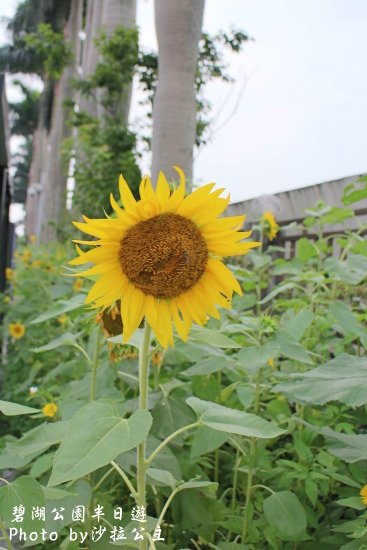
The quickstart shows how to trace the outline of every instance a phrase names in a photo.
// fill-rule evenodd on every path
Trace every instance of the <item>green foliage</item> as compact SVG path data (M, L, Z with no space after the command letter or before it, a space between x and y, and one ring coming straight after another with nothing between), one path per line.
M118 113L125 87L130 84L133 76L135 66L138 61L138 34L137 29L128 29L121 27L116 27L112 35L108 37L103 30L96 39L95 44L102 58L97 64L94 73L87 78L76 82L76 87L86 96L94 96L98 88L102 88L103 92L101 100L101 104L112 116Z
M50 24L46 23L40 23L37 27L36 32L25 34L24 39L25 43L41 62L42 74L46 79L56 80L60 78L64 68L71 61L71 55L69 47L65 43L63 35L53 30Z
M96 112L102 113L98 116L94 116L85 111L71 111L70 122L77 130L77 139L72 138L63 143L63 155L67 166L73 157L75 161L75 190L73 198L73 204L76 210L92 217L98 216L102 209L110 212L109 197L110 190L116 187L118 173L123 173L133 192L137 196L141 175L137 164L136 135L127 128L126 114L126 101L129 95L128 86L131 80L138 55L137 30L117 27L112 35L108 37L102 32L96 42L101 58L96 67L95 72L86 79L75 82L76 86Z
M307 213L318 233L313 243L304 237L290 260L272 256L280 247L250 253L246 259L231 266L245 292L234 299L232 309L222 311L220 320L211 320L206 328L194 327L187 343L178 340L164 353L153 340L151 357L159 352L162 362L152 361L148 411L138 411L137 351L143 332L139 328L127 347L122 345L120 335L105 342L95 322L95 312L84 308L83 299L88 288L77 288L72 277L60 277L61 266L67 264L67 251L62 247L18 247L14 280L2 304L5 331L11 322L23 322L27 331L18 341L8 338L1 420L1 439L0 468L10 468L20 477L0 489L0 517L6 528L12 528L10 506L45 502L48 530L53 528L51 509L62 505L69 514L57 526L61 544L66 545L71 508L82 503L90 509L87 531L99 526L91 514L97 504L103 505L107 521L113 525L113 507L122 506L126 531L133 529L129 518L136 488L136 447L146 438L148 527L152 532L159 519L165 539L162 548L277 549L362 548L366 543L366 508L358 494L367 481L366 346L366 249L359 237L367 227L362 225L358 235L348 230L335 235L342 247L338 257L333 256L325 218L341 224L346 211L321 205ZM47 418L42 410L46 402L58 405L55 416ZM49 541L44 548L54 548Z

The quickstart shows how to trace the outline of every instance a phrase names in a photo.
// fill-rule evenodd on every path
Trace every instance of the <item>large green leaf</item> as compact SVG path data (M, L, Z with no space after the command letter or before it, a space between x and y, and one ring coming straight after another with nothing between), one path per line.
M107 464L116 458L119 454L135 447L146 438L152 424L152 416L148 411L142 410L137 411L128 419L121 418L116 403L108 399L102 399L83 406L72 418L65 438L55 455L52 474L48 486L52 486L81 477Z
M10 416L14 416L18 415L38 413L41 412L40 410L19 404L11 402L4 401L0 401L0 411L5 415Z
M202 400L195 397L189 397L186 401L189 406L196 412L198 419L204 425L219 431L252 437L261 438L272 438L278 436L286 432L272 423L252 414L218 405L215 403Z
M46 505L42 488L38 481L30 476L26 475L19 477L10 483L0 487L0 516L8 528L21 526L24 532L34 531L36 526L34 521L31 516L32 507L42 507ZM12 521L14 508L24 506L24 512L23 521L19 523ZM38 526L43 526L40 521Z
M361 323L359 323L355 316L345 302L337 301L331 304L330 309L332 314L338 322L340 326L345 333L351 333L359 337L363 345L367 348L367 331Z
M331 257L327 258L324 263L325 268L331 279L336 279L351 285L358 285L367 277L367 257L359 254L349 254L346 260L343 261L339 259Z
M353 463L358 461L367 459L367 434L345 434L337 432L327 427L319 429L321 434L325 436L326 440L326 445L330 453L344 461L349 463Z
M305 534L306 526L306 515L303 507L295 494L289 491L281 491L272 494L264 500L263 508L265 516L269 524L276 532L280 539L291 541L300 539Z
M14 442L9 442L7 445L7 449L14 454L22 458L28 457L34 454L34 453L39 454L53 445L61 442L65 435L68 426L68 422L64 421L52 423L47 422L31 430L25 434L18 440Z
M290 382L284 382L277 385L272 390L283 393L292 398L301 402L317 404L323 404L332 401L340 401L348 405L357 406L363 405L367 403L367 357L357 357L346 354L342 354L323 365L304 373L292 373L291 376L297 380Z
M201 327L196 326L191 329L190 335L190 340L203 343L216 347L225 349L226 348L230 349L235 348L241 348L242 346L230 338L221 333L217 331Z
M32 320L30 324L37 324L71 311L83 307L85 304L85 295L81 294L77 294L69 300L63 300L59 302L56 306L41 314Z

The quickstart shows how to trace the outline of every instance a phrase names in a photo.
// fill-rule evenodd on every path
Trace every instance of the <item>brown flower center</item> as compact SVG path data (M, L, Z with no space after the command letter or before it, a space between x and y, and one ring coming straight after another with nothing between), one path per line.
M184 292L194 286L204 273L208 257L208 251L205 241L196 225L190 220L179 215L171 213L164 213L138 223L129 229L121 242L119 256L122 269L132 283L146 294L159 298L172 298Z

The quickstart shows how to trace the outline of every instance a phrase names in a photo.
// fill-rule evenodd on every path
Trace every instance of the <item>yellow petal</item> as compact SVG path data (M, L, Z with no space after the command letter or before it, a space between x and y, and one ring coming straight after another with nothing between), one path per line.
M219 260L210 258L208 261L206 269L210 272L219 283L221 285L225 288L236 292L240 295L242 295L242 290L238 282L231 271Z
M122 175L120 175L119 180L119 188L121 199L127 213L133 215L135 214L136 210L136 206L137 202L132 193L126 181Z
M161 205L164 205L167 201L170 195L170 188L166 178L163 172L161 171L160 171L158 176L156 190L156 195L160 201Z

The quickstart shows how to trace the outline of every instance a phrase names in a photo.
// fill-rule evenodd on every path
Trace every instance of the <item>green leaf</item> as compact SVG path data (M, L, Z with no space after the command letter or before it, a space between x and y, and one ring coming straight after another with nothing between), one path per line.
M279 428L272 423L254 415L241 411L224 407L215 403L201 400L194 397L189 397L186 402L196 413L199 421L204 425L219 431L252 437L261 438L274 438L286 432Z
M64 440L55 454L53 470L48 485L52 486L81 477L107 464L116 458L119 454L135 447L148 436L152 421L152 416L148 411L142 410L137 411L128 419L121 418L115 403L107 398L84 405L71 419L68 431Z
M57 317L63 314L82 307L85 305L85 295L77 294L67 301L63 300L58 303L55 307L39 315L34 319L32 320L30 324L37 324L45 321L52 318Z
M0 411L5 415L10 416L14 416L18 415L38 413L41 412L40 410L19 404L11 402L5 401L0 401Z
M274 298L279 294L291 289L295 288L295 286L296 286L294 282L290 282L286 283L282 283L276 287L259 302L260 304L264 304L270 301Z
M298 312L294 316L294 312L287 322L282 327L287 333L291 335L294 341L298 342L306 331L312 322L314 315L311 310L307 308L304 308Z
M330 305L330 310L332 314L338 322L342 329L346 333L352 333L359 337L364 346L367 347L367 332L361 323L359 323L350 309L345 303L340 301L336 301Z
M343 207L335 207L330 208L329 212L320 217L320 222L325 225L333 225L342 223L346 220L354 216L353 210Z
M39 454L47 449L51 446L60 442L65 435L68 426L68 422L64 421L58 422L46 422L24 434L20 439L14 442L9 442L6 447L9 451L22 458L28 457L35 453Z
M284 330L280 330L276 336L275 342L280 346L280 350L281 354L287 357L303 363L309 364L313 364L308 352L296 341L292 338L291 334Z
M263 508L265 516L270 526L274 529L281 540L290 541L299 540L305 533L307 525L305 512L303 507L295 494L289 491L281 491L272 494L264 500Z
M6 484L0 487L0 515L8 528L18 526L18 524L12 522L13 516L13 510L15 506L23 506L25 510L23 520L20 524L24 531L34 531L35 523L31 516L32 507L37 506L41 507L45 506L45 501L43 492L40 483L30 476L26 475L19 477L9 484Z
M242 346L230 338L221 333L217 331L201 327L196 326L191 329L190 335L190 340L203 343L216 347L220 348L225 349L241 348Z
M178 481L174 478L171 472L164 470L153 468L147 468L148 481L153 479L153 485L164 486L169 486L173 489L178 485Z
M278 356L280 351L280 347L278 343L274 342L269 342L261 346L248 346L244 348L240 351L238 355L238 359L242 366L245 371L251 372L266 364L270 358L272 359Z
M53 456L52 452L48 454L45 454L36 459L32 465L30 470L29 473L32 477L38 478L39 477L50 470L52 466Z
M349 254L346 260L343 261L332 257L327 258L323 264L331 279L336 279L351 285L358 285L367 277L367 257L359 254Z
M343 192L342 201L344 205L348 205L359 201L367 198L367 179L365 175L356 181L346 186Z
M210 492L214 493L215 492L216 492L218 488L218 484L217 482L205 481L197 481L193 479L186 482L185 482L178 487L179 490L202 488L208 488Z
M201 376L210 374L227 369L232 369L236 367L236 363L227 356L223 355L224 356L220 356L208 357L203 359L191 367L181 372L181 375L189 377L192 376Z
M363 504L360 497L358 496L353 496L351 497L343 498L336 501L335 502L336 504L357 510L363 510L367 507Z
M141 340L143 333L143 329L136 329L136 330L132 336L127 344L134 347L139 348ZM110 342L115 343L122 345L122 334L108 338L106 339Z
M296 245L296 257L303 262L304 262L312 258L318 257L318 252L316 247L313 242L308 239L304 237L302 237L297 240Z
M362 460L366 460L367 456L367 434L345 434L337 432L327 427L319 429L319 431L326 439L326 445L329 452L333 455L348 463L353 463Z
M305 491L312 505L315 506L317 501L318 495L318 491L317 484L309 478L306 478L305 483Z
M367 357L357 357L346 354L342 354L319 367L304 373L293 373L289 376L298 379L294 381L281 383L273 387L273 391L282 393L301 402L317 404L324 404L333 401L340 401L348 405L357 406L367 404Z
M62 346L73 346L75 343L78 335L73 334L66 332L59 337L40 347L31 349L35 353L39 353L56 349Z
M196 430L191 446L191 458L196 458L204 454L211 452L219 447L225 443L229 439L230 435L226 433L210 428L206 426L201 426Z

